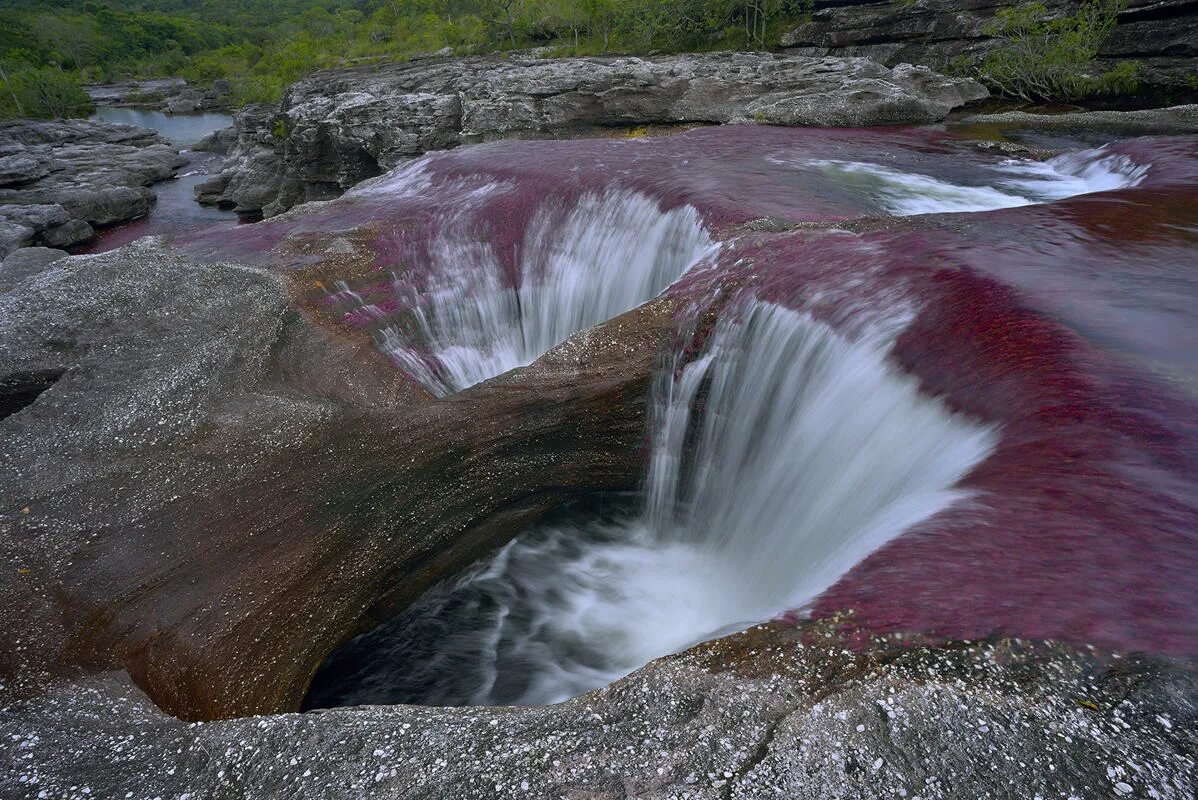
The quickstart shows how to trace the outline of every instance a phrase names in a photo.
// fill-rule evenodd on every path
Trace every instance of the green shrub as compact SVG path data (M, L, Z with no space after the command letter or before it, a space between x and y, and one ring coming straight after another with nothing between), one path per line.
M85 117L92 113L94 105L73 76L55 67L37 67L20 63L7 63L0 66L0 118L21 117L52 118Z
M1003 94L1028 101L1045 100L1072 100L1103 93L1123 93L1134 91L1137 85L1138 64L1126 61L1108 72L1099 72L1094 60L1099 48L1115 26L1117 16L1126 0L1093 0L1083 4L1074 16L1052 18L1042 2L1033 2L999 11L988 33L1003 40L981 63L978 73L982 80Z

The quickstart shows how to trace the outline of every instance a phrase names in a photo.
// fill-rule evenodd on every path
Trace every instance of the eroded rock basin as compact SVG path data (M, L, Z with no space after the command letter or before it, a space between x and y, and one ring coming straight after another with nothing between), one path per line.
M836 131L727 126L656 139L495 143L429 156L329 203L303 207L264 223L56 263L4 295L4 364L60 377L4 422L6 556L21 568L2 579L15 646L4 665L14 776L65 787L73 768L26 738L43 718L54 750L141 730L152 744L127 749L131 772L163 759L177 770L141 784L92 764L104 791L225 791L226 780L258 794L421 796L656 796L987 795L1027 789L1085 797L1136 792L1183 798L1194 766L1192 658L1198 653L1198 510L1195 393L1198 138L1156 137L1114 142L1101 150L1018 159L930 129ZM603 575L594 605L556 584L511 631L484 619L484 634L511 635L491 689L356 697L356 702L521 703L554 701L604 684L647 660L780 614L788 621L656 661L613 687L546 710L362 709L181 728L109 674L124 669L161 709L192 720L297 709L317 668L336 647L408 607L441 580L491 569L493 551L511 541L539 581L537 543L641 549L633 561L550 555L548 575ZM584 680L530 694L530 653L561 668L561 633L581 644ZM619 529L599 537L546 516L570 502L603 503L623 495ZM649 578L675 581L661 596L634 596ZM526 604L536 587L514 579L503 585ZM996 775L993 761L1009 758L1035 767ZM894 690L909 711L875 710ZM440 668L404 657L401 674ZM612 663L613 641L638 644ZM95 703L124 709L101 723ZM644 563L672 547L683 559Z

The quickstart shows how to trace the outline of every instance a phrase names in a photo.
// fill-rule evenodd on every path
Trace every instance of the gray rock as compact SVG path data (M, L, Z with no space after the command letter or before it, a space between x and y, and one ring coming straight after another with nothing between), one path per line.
M71 215L63 206L55 204L10 204L0 206L0 217L9 221L27 226L39 231L50 227L62 225L71 219Z
M813 56L864 56L889 65L911 63L927 65L937 69L975 65L998 43L990 31L997 11L1014 5L1002 0L915 0L883 0L819 0L811 17L782 35L781 44L791 52ZM1118 24L1099 52L1101 66L1108 69L1127 59L1139 63L1142 88L1148 94L1175 102L1194 97L1198 90L1192 82L1198 50L1198 7L1190 0L1133 0L1119 13ZM1077 3L1064 0L1046 0L1045 5L1053 15L1076 14Z
M954 108L987 96L986 90L971 80L944 77L922 67L901 66L892 70L866 59L829 59L750 53L708 53L667 56L540 59L526 56L437 59L320 73L293 85L277 108L248 108L235 119L239 138L223 173L197 188L199 201L232 207L243 213L276 213L303 202L333 198L349 187L424 152L466 143L515 136L557 136L581 134L601 128L655 124L750 122L791 125L865 125L932 122L942 119Z
M236 126L230 126L206 135L198 142L193 145L191 149L198 152L207 152L220 155L227 155L238 142L238 134Z
M0 258L4 258L17 249L31 243L35 233L34 229L28 226L0 219Z
M188 719L224 717L298 707L311 673L369 608L401 607L447 572L461 569L525 522L582 493L633 488L640 473L648 386L653 365L672 328L674 305L663 300L597 327L598 334L564 344L534 364L439 402L410 382L368 343L310 323L290 293L307 285L256 267L190 260L146 239L111 252L53 264L0 295L0 464L0 495L14 500L0 509L0 562L36 565L36 582L13 569L0 570L0 625L9 644L0 655L0 676L20 676L23 690L33 690L46 674L100 664L129 670L157 703ZM68 596L77 613L63 614L55 598ZM338 263L354 261L340 244Z
M1094 111L1053 114L1038 114L1019 111L971 115L958 120L961 124L1002 125L1018 128L1048 129L1053 128L1088 129L1115 129L1120 131L1140 133L1198 133L1198 104L1129 111Z
M37 238L43 244L52 248L65 247L86 242L94 236L95 232L91 225L81 219L70 219L65 223L44 229L40 233Z
M42 122L26 120L0 123L0 153L7 153L0 163L34 163L44 166L38 178L0 187L0 218L34 231L22 241L64 247L85 241L95 234L92 226L116 224L147 214L155 199L149 185L172 177L187 160L151 130L128 125L75 121Z
M30 276L41 272L43 268L52 263L68 256L65 251L46 247L26 247L17 250L6 257L0 265L0 292L9 290L22 280Z
M182 78L166 78L85 86L85 90L97 105L159 109L167 113L191 113L207 110L228 109L233 99L231 85L225 80L214 81L212 87L207 89L191 86Z
M26 183L39 179L48 174L49 168L46 161L28 154L16 153L16 154L0 157L0 186L7 186Z
M1197 678L1192 667L1154 659L1095 657L1061 647L1009 641L901 648L880 644L853 650L810 631L761 626L651 663L622 681L560 705L541 708L439 708L372 706L189 725L159 712L122 674L112 674L58 687L41 697L9 704L0 715L0 787L7 796L177 797L464 798L688 798L692 800L871 798L1155 797L1178 800L1191 797L1198 754Z

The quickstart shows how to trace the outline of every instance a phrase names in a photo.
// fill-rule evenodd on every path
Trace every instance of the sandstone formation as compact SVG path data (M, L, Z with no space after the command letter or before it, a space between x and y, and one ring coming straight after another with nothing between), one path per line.
M657 124L752 122L786 125L859 126L933 122L944 118L952 109L987 96L986 90L971 80L946 78L922 67L903 65L888 69L866 59L831 59L744 53L710 53L669 56L538 59L525 56L440 59L319 73L293 85L277 108L251 108L237 115L238 141L224 172L196 188L199 201L231 207L243 214L271 216L302 202L333 198L346 189L426 151L506 137L561 137L607 128Z
M886 64L913 63L940 69L951 67L964 68L977 63L996 43L990 30L996 11L1020 5L1006 0L969 0L963 3L946 0L904 0L817 0L812 17L783 35L781 44L788 52L816 56L861 56ZM1191 0L1131 0L1119 14L1117 26L1100 51L1100 63L1108 68L1123 60L1136 60L1141 66L1140 77L1144 94L1156 103L1191 102L1198 98L1198 87L1194 84L1195 60L1198 55L1198 5ZM1051 14L1062 16L1076 14L1078 3L1062 0L1048 0L1044 4Z
M146 215L153 204L154 196L148 185L172 177L187 160L153 131L135 126L81 121L60 121L48 122L23 120L0 123L0 257L29 244L63 248L92 238L95 226L111 225Z

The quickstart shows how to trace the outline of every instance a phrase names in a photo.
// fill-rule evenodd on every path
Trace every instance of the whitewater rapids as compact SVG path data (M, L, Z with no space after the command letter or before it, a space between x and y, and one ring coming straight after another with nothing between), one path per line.
M718 325L704 356L682 368L675 379L663 378L657 392L657 434L644 496L632 512L582 524L544 526L528 532L454 582L428 594L402 616L356 643L370 653L368 665L335 697L316 698L321 705L405 702L444 705L551 704L608 683L656 657L804 605L865 556L908 527L965 498L954 485L994 447L996 432L953 415L885 361L893 333L877 332L853 341L803 313L756 301Z

